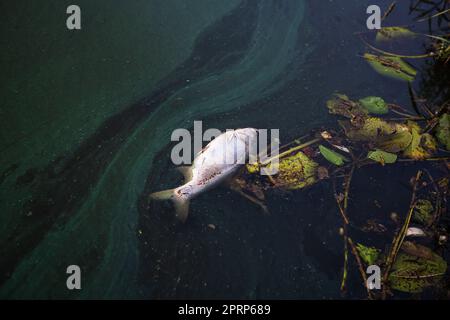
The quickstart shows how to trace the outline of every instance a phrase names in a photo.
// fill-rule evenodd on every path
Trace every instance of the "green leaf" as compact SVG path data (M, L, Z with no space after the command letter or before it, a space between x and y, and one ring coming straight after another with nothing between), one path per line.
M381 251L373 247L367 247L357 242L356 247L356 248L362 260L368 265L374 265L377 260L379 256L380 252Z
M409 81L409 82L413 81L417 73L415 69L398 57L386 56L379 56L371 54L365 53L364 57L374 69L376 71L381 74L398 80Z
M369 113L374 114L384 114L388 113L389 110L386 103L382 98L373 96L371 96L364 98L359 100L359 101L363 108L367 110Z
M428 200L424 199L420 199L416 202L414 210L414 220L425 225L429 225L432 222L433 218L433 213L434 209L432 203Z
M439 142L444 145L447 150L450 151L450 114L448 113L444 113L440 118L439 123L436 130L436 136Z
M397 155L392 153L389 153L381 150L378 150L374 151L370 151L368 154L367 158L368 158L377 162L381 163L382 165L387 164L391 164L396 162L397 160Z
M421 257L405 253L400 253L395 262L389 275L389 281L391 288L404 292L413 293L420 293L426 288L435 284L441 280L447 269L447 265L446 261L426 247L421 246L422 253L426 251L428 254ZM424 256L430 256L427 258Z
M376 39L377 42L383 42L390 41L394 39L403 38L410 38L415 36L416 34L408 29L403 27L383 27L377 32Z
M346 157L334 151L329 149L322 145L320 145L319 148L320 152L325 159L329 161L329 162L338 166L342 166L344 163L344 161L349 161Z

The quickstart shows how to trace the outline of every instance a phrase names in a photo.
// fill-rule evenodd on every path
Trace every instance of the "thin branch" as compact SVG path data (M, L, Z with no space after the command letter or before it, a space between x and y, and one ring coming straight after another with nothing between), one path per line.
M409 211L403 226L399 231L397 235L394 239L391 249L386 261L386 266L383 278L383 287L382 298L385 299L386 297L387 282L392 266L396 259L398 253L403 243L405 236L406 238L406 233L410 223L415 206L416 202L416 195L418 182L423 172L419 170L416 175L414 183Z
M371 301L373 298L373 296L368 286L367 276L365 271L363 267L363 265L357 250L351 238L348 238L348 242L349 242L351 248L351 252L352 252L358 265L358 267L359 271L364 283L364 287L366 288L368 296L368 297Z

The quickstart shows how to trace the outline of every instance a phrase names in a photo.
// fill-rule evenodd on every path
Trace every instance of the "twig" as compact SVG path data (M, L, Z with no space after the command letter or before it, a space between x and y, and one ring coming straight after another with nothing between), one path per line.
M388 104L388 108L392 111L394 109L400 110L401 111L407 114L407 115L414 116L414 114L412 114L406 109L396 104L394 104L390 103L392 104Z
M353 164L345 182L344 198L343 203L344 201L343 207L342 207L337 195L336 188L335 180L333 180L333 185L335 197L338 207L344 222L343 228L344 232L343 236L344 238L344 264L343 275L341 283L341 291L345 291L345 287L347 278L348 270L348 248L347 225L349 224L349 220L347 216L346 211L348 207L348 203L349 191L351 181L354 171L355 167Z
M266 160L261 163L263 166L268 164L273 160L277 158L281 159L281 158L290 154L293 152L303 149L311 145L320 141L321 139L319 138L317 138L290 149Z
M344 213L346 213L348 205L348 203L349 191L351 182L355 168L354 164L351 168L351 170L347 179L345 188L344 193Z
M412 120L425 120L424 118L420 116L416 116L412 114L406 112L402 112L398 111L391 107L393 105L389 105L390 108L389 109L390 111L397 114Z
M341 291L344 292L345 290L346 283L348 271L348 253L347 238L346 234L345 234L344 235L344 262L343 275L341 283ZM346 233L346 231L344 231L345 233Z
M450 12L450 9L448 9L431 16L427 17L419 20L416 21L418 22L423 22L434 18L447 13Z
M387 11L386 11L381 19L382 21L386 19L394 10L396 6L396 2L398 1L393 1L388 8Z
M366 288L368 296L368 297L371 301L373 298L373 296L368 286L367 276L365 271L363 267L363 265L357 250L351 238L348 238L348 243L350 244L351 250L357 262L359 271L364 283L364 287Z
M396 161L401 162L409 162L426 161L446 161L450 160L450 157L433 157L435 158L418 159L399 159Z
M361 41L370 48L375 51L384 55L394 57L412 59L420 59L432 57L435 54L430 53L418 55L403 55L385 51L377 48L370 44L361 36L360 37Z
M294 144L295 144L299 145L303 139L307 138L308 137L312 135L310 134L306 134L308 135L305 135L295 139L288 143L284 145L279 148L281 150Z
M434 188L436 189L437 185L436 184L437 181L441 181L443 179L449 178L450 176L450 175L445 175L447 176L444 176L434 179L430 181ZM422 186L418 188L417 187L417 191L419 191L425 188L429 187L428 183L427 185Z
M334 179L333 178L333 182L334 196L336 200L337 205L340 213L343 219L345 225L347 225L349 224L349 220L344 210L341 205L340 201L339 201L336 189L336 183Z
M423 172L419 170L416 175L415 180L413 185L413 189L409 211L404 224L394 239L391 249L386 261L386 268L383 277L383 285L382 298L385 299L386 297L387 282L392 266L396 259L398 253L403 243L408 228L410 223L415 206L416 198L417 185Z

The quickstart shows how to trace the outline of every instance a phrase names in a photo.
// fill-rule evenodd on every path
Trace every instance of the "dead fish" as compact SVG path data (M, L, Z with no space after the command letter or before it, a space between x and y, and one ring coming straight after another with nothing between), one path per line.
M185 177L185 184L176 188L150 194L150 199L155 200L171 200L174 202L177 218L183 222L187 220L190 200L202 193L216 186L234 174L245 162L249 156L250 145L256 146L258 135L257 130L253 128L246 128L228 131L218 136L197 154L191 166L180 167L179 169Z

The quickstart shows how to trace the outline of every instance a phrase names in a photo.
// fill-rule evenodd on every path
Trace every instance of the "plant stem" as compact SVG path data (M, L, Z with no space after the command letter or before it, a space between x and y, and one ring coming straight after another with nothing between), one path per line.
M268 159L261 163L263 166L268 164L273 160L277 158L281 159L281 158L286 156L292 153L293 152L303 149L321 140L320 138L316 138L300 145L292 148L273 157Z
M348 238L348 242L351 248L352 253L354 256L357 262L359 271L364 283L364 285L367 291L368 297L371 301L373 298L372 294L368 286L367 276L365 271L363 267L363 265L357 250L351 238Z
M419 170L416 175L414 183L409 211L404 224L394 239L391 249L386 261L386 268L383 277L383 285L382 298L385 299L386 297L387 282L392 266L396 259L398 253L403 243L408 228L410 223L415 206L416 198L417 185L423 172Z
M344 262L343 275L341 283L341 291L344 292L345 290L346 283L348 271L348 252L347 241L347 237L348 236L344 235Z

